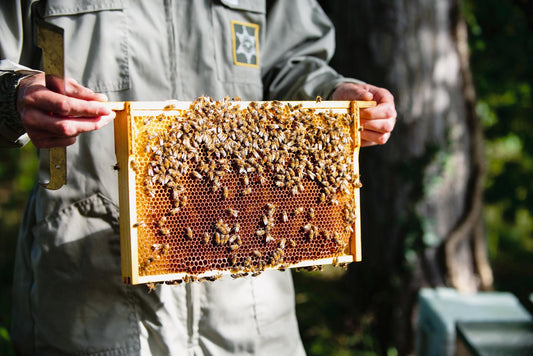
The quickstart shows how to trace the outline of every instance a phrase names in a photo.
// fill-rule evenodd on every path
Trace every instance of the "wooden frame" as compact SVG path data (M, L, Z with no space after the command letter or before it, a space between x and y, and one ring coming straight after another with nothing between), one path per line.
M109 104L112 109L116 111L117 116L114 123L115 127L115 149L117 158L118 170L120 212L120 226L122 269L122 276L124 283L134 284L183 280L189 280L187 273L171 273L160 275L140 275L139 270L138 239L137 229L132 227L137 222L136 197L135 169L133 159L133 154L136 141L133 118L140 115L157 115L163 112L170 113L181 110L188 110L192 102L167 101L165 102L118 102ZM326 101L318 102L304 101L302 102L284 102L293 105L301 104L305 108L318 108L335 112L352 114L355 122L351 131L352 138L358 140L354 153L354 171L359 174L358 158L360 140L358 132L359 128L359 113L362 108L374 106L376 102L354 101ZM360 204L359 189L354 190L357 218L349 247L350 253L343 256L304 261L288 266L292 268L305 267L328 264L347 263L361 260L360 219ZM202 273L193 278L206 278L233 273L227 270L216 270ZM250 102L237 102L243 107L247 106Z

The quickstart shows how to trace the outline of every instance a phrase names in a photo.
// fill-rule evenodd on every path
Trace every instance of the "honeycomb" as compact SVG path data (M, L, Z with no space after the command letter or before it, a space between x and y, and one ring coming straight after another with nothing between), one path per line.
M213 280L226 272L236 277L248 274L256 275L267 269L284 269L300 265L311 266L317 261L327 259L336 265L343 256L353 256L351 241L355 233L357 216L356 190L361 186L356 163L359 141L356 115L348 110L321 109L319 102L244 102L228 98L218 101L202 96L183 109L170 105L162 110L132 112L130 117L131 143L129 166L134 186L132 214L136 221L129 221L133 247L138 251L132 262L140 281L176 283L207 279Z

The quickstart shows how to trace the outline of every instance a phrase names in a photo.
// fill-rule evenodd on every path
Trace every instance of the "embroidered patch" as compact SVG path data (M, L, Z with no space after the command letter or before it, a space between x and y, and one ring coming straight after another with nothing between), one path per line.
M233 52L234 64L239 65L253 67L259 67L259 62L258 56L259 52L259 25L250 23L246 23L235 21L231 21L232 36L233 44Z

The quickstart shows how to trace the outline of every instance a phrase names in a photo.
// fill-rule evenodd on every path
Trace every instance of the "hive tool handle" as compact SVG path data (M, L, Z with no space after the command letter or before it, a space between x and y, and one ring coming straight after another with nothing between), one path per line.
M63 28L57 26L46 22L41 19L37 19L37 36L38 46L42 49L43 63L46 81L46 87L49 89L64 95L66 94L65 85L64 36L64 32ZM56 190L66 184L67 167L66 166L66 147L54 147L49 149L49 172L50 174L48 182L39 182L45 189Z

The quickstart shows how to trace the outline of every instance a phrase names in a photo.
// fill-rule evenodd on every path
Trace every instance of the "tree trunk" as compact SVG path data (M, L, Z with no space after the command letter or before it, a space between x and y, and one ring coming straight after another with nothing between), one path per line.
M481 218L483 174L483 154L481 130L474 108L475 99L469 71L465 24L460 16L458 0L392 0L321 1L337 29L337 54L332 64L341 73L390 90L395 97L398 113L397 125L389 142L385 146L361 149L363 262L351 266L347 277L353 289L355 307L358 313L374 314L376 328L383 350L389 345L396 346L401 355L412 350L414 312L418 289L427 286L449 286L468 292L490 287L493 278L487 262Z

